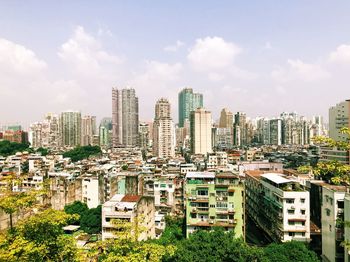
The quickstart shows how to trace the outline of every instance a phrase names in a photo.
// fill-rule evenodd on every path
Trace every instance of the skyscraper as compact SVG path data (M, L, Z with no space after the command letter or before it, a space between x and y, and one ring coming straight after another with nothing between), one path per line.
M162 99L158 100L155 106L155 117L153 125L153 151L154 155L162 158L166 158L173 157L175 153L174 148L174 126L173 122L171 118L170 109L170 104L168 100L164 98L160 98Z
M73 147L81 144L81 113L76 111L65 111L67 112L62 112L60 115L60 120L59 124L61 141L61 145L64 146L69 146Z
M230 112L227 108L223 108L220 115L219 128L232 128L233 126L233 116L232 112Z
M82 119L81 125L82 131L81 140L82 138L81 145L85 146L88 145L93 145L93 139L97 132L96 131L96 116L83 116Z
M243 112L238 112L235 114L234 131L234 144L237 146L243 146L248 144L247 133L247 118L245 113Z
M199 93L193 93L193 89L191 88L184 88L179 94L178 100L179 104L179 127L184 127L184 123L186 119L189 120L191 112L200 107L203 107L203 95Z
M329 137L337 141L347 141L347 135L341 133L341 128L346 127L350 128L350 99L347 100L342 102L334 106L329 109Z
M279 118L275 119L271 119L269 122L270 130L270 143L268 144L275 145L281 145L282 143L282 120Z
M123 146L132 147L138 145L138 132L139 122L138 101L138 97L136 97L135 89L124 89L120 90L113 88L112 91L112 120L113 136L112 141L113 147Z
M207 111L203 108L197 108L196 110L191 112L190 122L191 142L191 150L193 154L206 154L212 152L212 121L211 112Z
M108 148L111 144L112 134L112 118L103 118L100 123L99 130L99 142L100 146L108 146Z

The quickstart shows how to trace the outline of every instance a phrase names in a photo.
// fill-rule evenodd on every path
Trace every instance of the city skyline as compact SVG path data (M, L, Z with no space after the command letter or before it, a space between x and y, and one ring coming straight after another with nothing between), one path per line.
M177 94L187 86L204 95L204 106L212 112L215 120L219 119L221 109L226 107L233 112L243 111L250 117L263 116L274 117L285 111L295 111L309 118L313 115L321 115L328 119L328 108L347 97L347 72L350 66L350 37L346 26L350 21L348 14L350 3L335 4L319 1L284 3L269 2L233 3L226 1L219 4L207 1L186 4L157 2L153 4L109 2L104 5L76 2L20 4L16 1L0 3L0 92L3 98L0 109L7 114L1 114L0 125L18 123L26 127L42 118L48 112L58 113L70 109L78 110L87 115L96 115L98 122L104 117L111 117L110 89L114 86L135 88L140 100L140 120L152 120L154 105L161 96L167 98L172 106L174 122L178 122Z

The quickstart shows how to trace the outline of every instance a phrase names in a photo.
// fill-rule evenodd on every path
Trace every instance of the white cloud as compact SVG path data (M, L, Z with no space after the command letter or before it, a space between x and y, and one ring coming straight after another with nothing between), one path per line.
M102 49L102 45L99 40L94 37L86 32L82 26L77 26L74 31L73 36L64 43L61 47L58 53L59 57L71 67L72 67L78 72L83 74L90 75L93 73L100 73L104 70L106 65L116 66L122 63L123 59L115 55L111 54L106 51Z
M331 75L330 73L320 66L322 65L305 63L299 59L293 60L288 58L287 62L287 66L285 68L279 67L272 71L271 74L272 78L277 81L284 82L295 80L301 80L307 82L313 82L328 79Z
M331 52L329 56L329 58L331 62L344 63L350 63L350 45L346 45L344 44L337 47L336 51Z
M181 41L179 40L178 39L174 45L170 45L163 48L164 51L169 52L175 52L185 45L186 44Z
M0 38L0 71L1 77L7 77L14 74L19 77L32 77L37 76L42 74L43 70L47 68L46 62L38 58L35 53L31 50L21 45L12 42L5 39Z
M236 56L241 53L241 49L235 44L230 42L225 41L223 38L217 37L207 37L203 39L197 39L195 45L191 48L189 53L187 57L190 64L196 71L207 71L209 72L222 69L232 65Z

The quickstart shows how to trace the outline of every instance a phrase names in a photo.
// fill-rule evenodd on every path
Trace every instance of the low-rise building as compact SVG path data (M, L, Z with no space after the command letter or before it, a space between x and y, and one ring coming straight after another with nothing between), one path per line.
M122 230L122 227L118 227L118 224L113 223L114 219L130 223L131 229L131 234L138 234L136 237L138 241L146 240L155 238L155 213L154 198L150 196L129 195L117 194L110 199L110 200L103 204L102 211L102 239L116 238L118 236L114 233Z
M186 176L184 189L185 193L186 223L186 236L199 229L208 229L219 226L228 231L234 231L237 238L241 237L245 238L245 222L244 187L238 176L228 173L198 172L189 172Z

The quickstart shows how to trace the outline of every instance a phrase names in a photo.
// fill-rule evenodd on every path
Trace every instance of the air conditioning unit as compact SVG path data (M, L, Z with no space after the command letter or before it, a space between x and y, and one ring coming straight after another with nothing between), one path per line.
M229 220L229 224L234 224L234 220Z
M209 220L209 224L214 224L214 220Z

